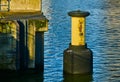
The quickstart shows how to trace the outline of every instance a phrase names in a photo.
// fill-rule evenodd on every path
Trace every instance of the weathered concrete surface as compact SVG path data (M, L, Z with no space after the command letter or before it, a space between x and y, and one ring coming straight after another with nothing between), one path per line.
M10 0L10 5L8 6L7 7L8 3L9 5L8 0L3 0L1 1L0 2L1 6L2 5L0 8L0 10L5 11L7 11L8 8L10 11L18 12L16 11L23 11L21 12L25 11L23 12L32 11L41 11L41 0ZM3 5L4 5L4 6L3 7ZM5 7L5 5L6 5L6 6ZM9 9L9 7L10 7L10 8Z
M36 11L40 11L41 9L41 0L11 0L10 5L10 11L22 11L20 10L27 11L32 11L30 10Z

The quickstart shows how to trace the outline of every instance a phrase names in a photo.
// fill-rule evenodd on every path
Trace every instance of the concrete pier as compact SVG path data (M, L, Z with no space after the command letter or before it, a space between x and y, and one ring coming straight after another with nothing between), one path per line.
M35 46L35 66L36 70L42 70L43 72L44 68L44 32L36 32L35 35L36 35L35 40L36 38L35 43L36 43Z
M15 12L22 12L20 11L25 12L31 11L29 12L33 11L35 12L36 11L41 11L42 5L41 7L42 1L43 0L0 0L0 11L4 11L2 12L6 11Z
M0 70L18 70L23 71L27 70L32 69L39 71L42 69L43 72L44 64L44 32L48 30L48 21L41 10L41 0L4 0L0 0L0 9L1 7L0 14L0 46L2 46L5 48L0 48L1 53L0 56L0 61L4 61L4 63L1 62L0 65ZM6 2L6 8L4 8L3 4L5 4ZM5 41L7 42L3 44L2 40Z

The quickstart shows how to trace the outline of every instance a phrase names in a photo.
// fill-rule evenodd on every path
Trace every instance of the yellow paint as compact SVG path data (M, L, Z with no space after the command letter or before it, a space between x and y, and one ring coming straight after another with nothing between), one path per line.
M41 8L42 0L10 0L10 11L17 12L27 12L30 11L28 12L37 11L41 11ZM8 4L8 1L6 0L2 0L1 3L1 4L6 5ZM4 11L7 10L8 6L3 6L0 8Z
M7 11L8 9L6 8L8 8L7 4L8 6L8 1L6 0L0 0L1 8L1 10Z
M85 45L85 18L83 17L72 17L72 34L71 32L72 36L71 34L72 37L71 40L72 38L71 43L71 44L77 46L81 45Z
M28 30L28 45L27 43L29 51L29 54L30 58L29 56L30 60L35 60L35 26L31 25L29 25Z
M27 43L29 54L29 61L30 59L29 64L29 68L34 68L35 64L34 65L35 61L35 25L30 24L28 28L28 45Z

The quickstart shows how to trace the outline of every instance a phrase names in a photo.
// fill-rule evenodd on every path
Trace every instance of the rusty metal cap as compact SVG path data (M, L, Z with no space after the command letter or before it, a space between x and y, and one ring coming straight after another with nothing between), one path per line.
M90 13L89 12L77 10L78 11L74 11L68 12L68 15L74 17L85 17L90 15Z

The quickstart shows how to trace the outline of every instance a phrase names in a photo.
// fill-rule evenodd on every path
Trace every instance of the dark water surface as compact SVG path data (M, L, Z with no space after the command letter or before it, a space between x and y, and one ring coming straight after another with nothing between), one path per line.
M43 0L43 11L49 20L49 31L45 33L45 63L44 78L44 82L119 82L120 80L120 0ZM91 15L87 17L86 28L87 35L86 36L86 41L88 45L88 46L93 52L93 75L81 76L63 76L63 52L68 46L70 42L70 37L71 37L70 33L71 29L70 22L70 18L67 14L68 12L73 10L83 10L88 11L92 14Z

